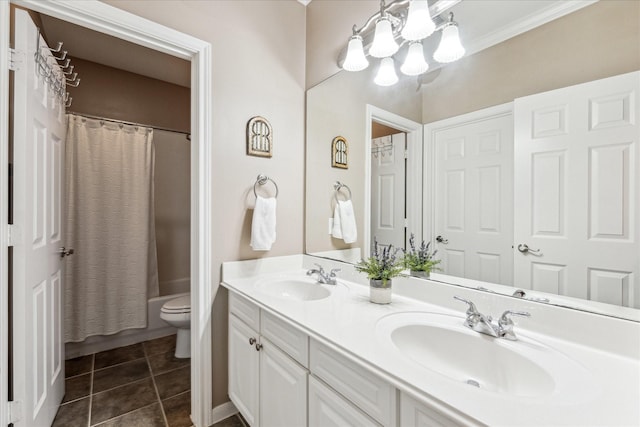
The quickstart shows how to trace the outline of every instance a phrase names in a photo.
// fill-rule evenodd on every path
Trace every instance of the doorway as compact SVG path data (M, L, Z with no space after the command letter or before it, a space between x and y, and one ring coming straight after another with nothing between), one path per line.
M365 235L363 241L363 257L368 258L374 238L373 229L372 212L374 208L373 199L373 193L374 189L372 185L373 173L372 161L376 158L372 154L376 149L372 143L374 132L372 123L376 123L376 129L399 132L405 136L405 141L396 145L397 149L402 146L402 153L396 154L404 160L406 156L405 169L404 189L405 203L404 214L395 214L401 216L404 227L403 233L407 236L413 234L418 238L422 238L422 142L423 128L421 124L371 105L366 105L365 118L366 122L365 143L365 185L364 192L365 196L364 223ZM380 159L382 153L378 153Z
M70 4L46 3L35 1L21 1L21 5L33 10L123 39L191 61L192 66L191 83L191 132L192 136L191 153L191 264L192 350L193 356L191 374L193 394L191 408L192 419L196 426L209 425L211 416L211 332L210 315L213 297L209 284L212 276L211 253L212 244L210 236L211 222L211 184L210 180L211 148L207 141L211 140L211 126L209 121L211 106L209 87L211 77L210 44L187 35L150 22L116 8L97 2L77 2ZM0 119L3 129L7 129L9 110L9 78L8 73L10 60L9 43L9 2L1 2L0 7L0 28L0 67L4 70L0 78ZM0 136L0 144L3 148L0 154L0 194L3 204L0 215L2 223L8 223L7 205L8 199L8 134L4 131ZM0 310L5 314L9 310L7 273L8 253L4 249L0 256L0 264L3 272L1 278ZM0 326L1 339L0 344L1 370L8 366L8 328L6 319L2 318ZM0 418L8 419L9 408L6 375L2 375L0 387ZM10 227L0 227L0 238L9 243Z

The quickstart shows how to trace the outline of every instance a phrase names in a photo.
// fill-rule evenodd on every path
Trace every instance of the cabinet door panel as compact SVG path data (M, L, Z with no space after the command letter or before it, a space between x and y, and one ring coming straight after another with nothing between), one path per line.
M334 391L312 376L309 376L309 427L333 427L356 426L362 427L373 426L380 426L354 406L347 401Z
M335 351L315 340L311 340L310 363L310 371L352 402L375 420L386 426L395 426L396 398L395 388L387 382Z
M260 427L302 427L306 426L307 412L307 388L308 372L268 340L261 338L262 348L260 352Z
M258 405L259 389L258 385L259 377L259 353L256 349L254 344L250 344L250 339L257 339L259 335L243 322L233 315L229 315L229 336L228 340L229 352L229 382L228 386L230 399L251 426L258 426Z
M461 423L451 418L446 416L438 411L423 404L403 393L400 398L400 425L404 427L460 427L468 425L473 425L476 423Z

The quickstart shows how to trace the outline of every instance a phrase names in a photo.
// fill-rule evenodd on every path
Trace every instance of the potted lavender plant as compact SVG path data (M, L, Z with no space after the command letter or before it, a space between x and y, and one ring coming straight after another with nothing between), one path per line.
M415 248L415 238L412 232L409 242L410 249L404 251L403 263L404 267L409 269L411 276L425 278L430 278L430 272L439 268L437 266L441 261L434 258L438 250L432 252L429 250L430 242L425 243L425 241L422 242L419 248Z
M391 303L392 278L399 275L403 269L403 265L400 259L396 258L397 249L394 250L393 245L385 246L380 250L377 240L374 237L374 243L371 256L366 260L361 260L355 267L357 271L367 274L370 281L370 301L379 304L386 304Z

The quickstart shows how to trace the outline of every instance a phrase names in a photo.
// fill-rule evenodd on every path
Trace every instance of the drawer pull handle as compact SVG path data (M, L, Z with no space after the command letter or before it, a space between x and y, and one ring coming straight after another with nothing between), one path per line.
M260 351L263 347L263 345L259 343L256 343L255 345L256 351Z
M256 343L256 339L252 337L250 338L249 339L249 343L250 345L254 345Z

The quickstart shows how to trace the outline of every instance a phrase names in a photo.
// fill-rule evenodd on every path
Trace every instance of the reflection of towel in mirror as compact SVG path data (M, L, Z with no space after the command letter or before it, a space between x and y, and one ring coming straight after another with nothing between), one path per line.
M251 247L256 251L265 251L270 250L272 245L275 241L276 237L276 198L265 198L257 196L252 220Z
M345 201L338 201L334 213L334 221L332 233L333 237L343 239L346 244L354 243L357 239L357 227L353 207L351 200L347 200Z
M331 230L332 237L339 239L343 239L342 231L342 227L340 219L340 215L339 204L336 204L334 211L332 227L332 232Z

